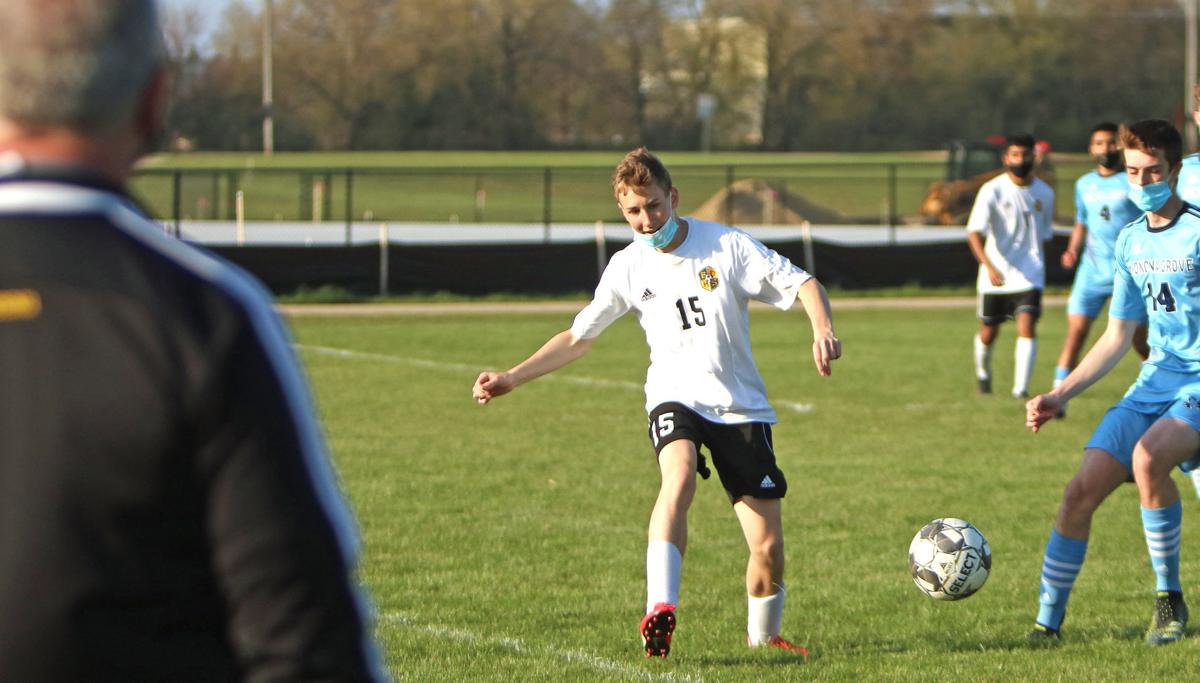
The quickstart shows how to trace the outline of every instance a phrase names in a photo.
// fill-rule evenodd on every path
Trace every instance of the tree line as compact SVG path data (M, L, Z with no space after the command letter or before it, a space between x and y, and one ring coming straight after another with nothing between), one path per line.
M1029 131L1063 149L1081 148L1093 123L1156 117L1184 121L1184 18L1178 0L582 0L273 0L272 25L275 143L279 150L508 149L628 148L640 144L666 149L843 150L935 149L951 138L975 139L1016 130ZM166 34L175 86L169 132L198 149L253 150L262 146L262 67L265 2L237 0L219 17L207 46L199 33L201 0L194 6L168 10ZM699 116L704 98L712 112L707 124Z

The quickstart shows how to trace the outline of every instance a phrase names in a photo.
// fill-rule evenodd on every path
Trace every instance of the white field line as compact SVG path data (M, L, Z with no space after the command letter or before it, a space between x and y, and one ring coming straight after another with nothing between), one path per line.
M295 344L296 349L329 356L446 370L468 373L478 370L478 366L469 366L465 364L357 351L332 347L302 344ZM641 390L643 385L633 382L576 376L551 374L542 376L539 381L556 381L579 385L637 390ZM813 411L813 405L787 401L774 401L778 405L799 413L808 413Z
M559 314L575 314L586 305L586 301L467 302L439 303L291 304L277 306L281 313L290 316L359 316L540 313ZM863 298L846 297L832 299L833 311L885 308L896 309L924 309L969 308L977 305L976 297L883 297ZM1065 306L1066 297L1057 295L1043 297L1043 306ZM750 310L773 310L771 306L751 301Z
M517 653L538 657L559 659L607 674L618 674L628 678L650 681L702 682L703 679L673 672L655 673L636 666L629 665L607 659L594 654L576 650L566 650L546 644L528 645L519 639L483 636L469 631L442 626L420 624L410 617L402 614L388 614L383 616L384 620L390 623L438 637L470 643L499 646Z

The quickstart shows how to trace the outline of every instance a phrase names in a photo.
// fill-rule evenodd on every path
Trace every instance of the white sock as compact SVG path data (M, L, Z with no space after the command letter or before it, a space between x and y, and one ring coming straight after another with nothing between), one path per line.
M1016 341L1013 394L1017 395L1028 392L1029 383L1032 373L1037 352L1037 341L1033 338L1018 337Z
M1197 491L1197 495L1200 496L1200 469L1193 469L1188 473Z
M974 350L975 370L977 379L984 380L989 379L991 375L991 347L984 344L978 334L974 338Z
M763 597L748 596L748 638L750 646L757 646L765 644L773 637L778 636L781 631L786 592L781 586L775 595Z
M649 542L647 549L646 571L647 591L646 613L649 614L656 603L665 603L677 606L681 576L682 556L677 547L668 541L657 540Z

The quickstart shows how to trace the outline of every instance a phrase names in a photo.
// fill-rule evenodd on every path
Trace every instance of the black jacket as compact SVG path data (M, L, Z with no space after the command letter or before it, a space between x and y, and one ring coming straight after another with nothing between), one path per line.
M44 173L25 169L0 178L0 681L76 681L371 680L379 674L351 574L358 548L352 521L336 488L308 395L284 329L261 288L241 270L164 235L120 190L77 171Z

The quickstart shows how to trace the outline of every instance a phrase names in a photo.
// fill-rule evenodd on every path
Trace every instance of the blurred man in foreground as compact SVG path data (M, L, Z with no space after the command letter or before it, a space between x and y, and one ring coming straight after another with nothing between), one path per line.
M76 681L377 680L381 677L351 574L358 548L351 519L337 491L305 387L282 327L260 287L241 271L168 238L130 200L124 186L133 163L152 143L163 122L165 91L162 43L153 0L6 0L0 4L0 404L0 681Z

